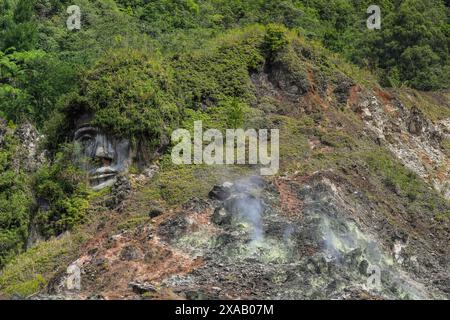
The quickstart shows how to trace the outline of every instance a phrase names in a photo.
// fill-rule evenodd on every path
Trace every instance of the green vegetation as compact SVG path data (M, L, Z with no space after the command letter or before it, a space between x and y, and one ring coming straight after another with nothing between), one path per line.
M2 29L0 33L0 114L16 122L26 117L40 125L53 116L54 105L69 92L78 92L86 84L76 78L92 68L88 73L94 76L115 67L107 60L112 52L120 51L113 60L117 62L128 51L135 61L142 58L136 51L146 52L145 60L152 60L153 66L161 62L160 56L176 60L173 78L177 81L191 72L193 80L180 83L187 98L197 104L204 94L214 104L218 95L233 93L237 97L241 97L245 86L237 68L244 64L251 68L260 67L263 60L259 53L247 51L264 41L266 55L279 50L287 43L286 29L310 39L339 54L348 60L377 74L385 86L410 86L425 90L448 87L450 66L448 58L448 23L449 9L442 0L378 1L382 11L382 30L368 30L365 25L368 15L366 11L371 2L367 0L311 0L307 1L289 0L244 1L240 0L171 0L143 1L81 0L77 2L82 11L82 30L70 32L66 27L68 1L20 0L2 0L0 22ZM256 24L267 25L267 32L263 38L248 38L243 48L221 48L221 55L212 60L200 54L186 54L195 49L210 50L208 42L230 29L243 28ZM229 75L230 80L224 79L225 83L218 83L217 77L203 77L202 72L213 69L222 75ZM242 87L227 86L232 79ZM186 85L200 85L186 91ZM234 38L239 38L239 32L234 31ZM110 66L101 68L102 62Z
M450 92L440 92L437 94L434 92L421 92L416 90L404 88L398 91L402 101L406 106L410 108L415 107L419 108L424 114L428 118L434 121L444 120L450 117Z
M39 244L14 258L11 262L7 264L0 274L0 295L12 296L27 297L39 291L54 275L63 270L72 259L74 254L77 250L82 238L68 234L57 239L53 238L48 241L39 243Z
M74 129L74 122L77 115L85 113L94 114L93 125L124 137L132 138L146 142L153 148L159 145L161 138L174 126L178 123L180 110L175 103L173 91L174 87L170 72L163 65L162 61L136 50L127 49L111 52L101 60L89 71L85 74L79 92L68 96L60 111L61 115L56 117L56 123L50 134L59 134ZM59 138L49 139L54 143Z
M14 255L20 253L23 249L28 236L29 213L32 205L30 190L27 175L19 168L15 168L13 160L17 150L17 142L10 131L3 136L4 140L0 144L0 268Z
M266 48L265 49L270 53L268 54L272 54L276 53L282 49L288 44L288 40L286 39L286 35L287 31L285 27L278 25L273 24L269 24L267 27L267 31L265 36L264 43Z
M0 1L0 23L2 27L0 34L0 115L16 122L26 119L30 120L41 126L52 114L54 105L60 96L72 90L75 83L75 71L72 66L52 53L37 48L38 32L37 34L38 24L36 16L35 1L27 0L17 1L15 6L13 1Z
M448 52L449 23L448 25L449 9L442 1L407 0L394 4L393 11L385 15L381 32L371 34L367 41L367 45L371 49L363 53L368 55L368 62L373 64L380 69L381 78L385 84L397 86L401 84L424 90L429 90L444 87L448 88L450 77L450 68Z
M260 49L263 44L264 28L256 26L230 32L207 43L204 49L200 49L177 56L172 63L175 75L176 82L187 106L196 110L217 105L227 99L234 98L248 100L252 97L249 71L262 69L264 62L264 56Z
M7 54L0 52L0 67L2 71L0 74L0 115L15 122L19 122L26 119L33 120L37 126L42 126L54 111L54 105L63 93L67 93L71 91L75 82L74 70L69 67L66 63L62 62L53 56L40 50L34 50L23 52L14 52Z
M118 232L126 231L127 230L133 230L137 227L144 224L149 222L150 220L148 214L138 216L134 216L118 224L115 229Z
M448 157L450 157L450 138L447 138L446 140L445 138L442 144L445 152Z
M170 155L166 155L161 162L161 171L155 179L145 188L146 198L150 201L155 201L167 203L169 205L178 205L193 197L207 197L212 185L226 181L236 179L252 172L250 167L243 166L230 168L219 165L193 165L189 166L181 165L174 165L171 160Z
M24 282L19 282L10 286L6 288L5 293L9 295L12 295L20 297L28 297L33 294L44 288L46 284L46 280L44 279L42 275L38 274L32 279Z
M45 165L37 172L34 183L34 188L37 199L48 203L48 208L44 209L39 208L36 214L36 220L39 231L46 237L56 236L67 230L71 229L76 225L84 222L85 216L85 212L89 203L88 198L89 192L84 173L79 169L74 166L71 149L67 148L62 152L57 154L53 165Z
M0 34L0 52L12 48L19 51L24 51L33 49L37 42L37 34L36 30L37 26L35 14L34 1L26 0L21 0L17 1L0 1L0 10L2 14L0 22L2 26L2 30Z
M402 198L408 212L413 215L418 214L422 214L426 212L439 219L449 219L449 203L414 173L395 161L383 150L375 150L368 154L366 160L369 167L373 174L380 175L382 181L387 188L389 190Z

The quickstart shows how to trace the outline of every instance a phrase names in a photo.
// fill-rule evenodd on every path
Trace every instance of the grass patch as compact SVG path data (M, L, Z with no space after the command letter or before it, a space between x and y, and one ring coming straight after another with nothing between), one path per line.
M372 174L379 177L387 189L400 197L404 206L409 214L422 214L429 211L436 219L444 220L449 217L450 203L439 194L428 184L424 181L416 174L403 166L388 155L386 151L381 149L372 151L366 155L366 161Z
M209 192L214 184L226 181L231 181L252 174L252 168L246 165L239 166L235 165L207 165L203 164L199 165L176 165L172 163L170 155L166 155L161 162L161 168L160 172L150 184L146 187L145 194L146 199L150 201L164 202L170 205L175 205L180 204L193 197L207 197Z
M8 295L12 295L20 297L27 297L39 291L44 288L47 283L46 279L41 275L37 274L33 279L15 284L11 285L11 286L5 289L5 291Z
M449 158L450 156L450 138L447 138L443 140L442 145L445 153Z
M120 232L122 231L134 229L139 226L148 222L151 220L147 214L142 214L144 215L135 216L128 219L120 223L116 226L116 231Z
M72 235L68 233L59 238L53 238L47 241L42 242L25 252L17 256L6 265L0 274L0 296L7 296L5 297L18 296L24 298L36 293L45 286L50 279L73 259L83 237Z
M423 92L412 89L400 89L399 94L400 98L405 105L409 108L416 107L420 109L424 114L428 118L433 121L437 121L450 118L450 92Z

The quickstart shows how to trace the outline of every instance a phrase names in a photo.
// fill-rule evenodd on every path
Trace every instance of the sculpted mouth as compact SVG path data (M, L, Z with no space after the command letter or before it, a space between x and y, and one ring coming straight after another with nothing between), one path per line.
M114 170L110 168L106 167L107 168L102 168L98 169L90 175L90 181L91 185L99 185L104 183L112 179L117 175L117 171Z

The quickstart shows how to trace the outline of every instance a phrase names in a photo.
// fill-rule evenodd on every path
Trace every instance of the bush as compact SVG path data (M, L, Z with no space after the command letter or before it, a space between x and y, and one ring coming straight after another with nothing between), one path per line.
M372 152L367 155L367 163L373 174L378 175L384 183L386 187L403 199L403 202L409 213L414 214L422 214L429 211L435 218L442 218L444 212L450 211L450 204L417 175L394 160L385 152L379 149L379 152Z
M18 0L16 3L10 0L5 0L0 3L0 12L2 12L2 16L0 16L0 22L2 25L2 30L0 33L0 50L4 50L12 48L21 51L30 50L35 47L37 40L37 27L34 15L34 8L35 0Z
M3 136L4 140L0 145L0 268L6 264L14 255L20 253L24 248L28 235L29 213L32 204L30 191L26 175L18 168L14 167L14 157L16 157L17 147L17 142L12 135L12 132L8 132Z
M43 276L39 274L38 274L32 279L24 282L20 282L12 285L5 290L5 293L23 298L26 298L42 289L46 284L47 283Z
M37 198L49 204L48 209L39 209L36 215L36 220L38 228L43 235L47 237L56 236L67 230L71 229L85 220L85 213L89 203L88 200L89 191L86 179L86 174L73 165L72 150L69 146L64 149L64 152L58 153L53 164L42 167L35 176L34 187Z
M7 296L5 297L17 296L25 298L37 292L51 279L59 272L65 269L67 265L75 259L75 255L84 238L81 234L76 236L67 234L57 239L53 238L47 241L40 243L17 256L5 266L0 274L0 296Z
M360 50L365 54L365 58L375 71L379 70L385 79L393 76L391 70L398 69L397 80L393 84L399 80L411 87L423 90L434 90L440 88L448 88L449 76L448 42L446 9L443 1L435 0L431 1L425 0L407 0L396 4L394 9L386 10L383 16L382 29L378 32L370 32L363 41L361 48L369 48ZM385 81L384 85L390 85L391 83Z
M0 74L0 110L6 118L15 122L19 122L25 119L33 122L37 127L41 127L54 111L54 107L60 97L64 94L68 93L74 89L76 83L75 78L75 73L72 67L56 58L55 56L47 54L44 51L38 50L23 52L14 52L7 54L0 52L0 67L2 71Z
M61 115L56 117L57 124L52 128L50 142L66 139L75 127L76 117L86 113L93 114L92 125L116 135L145 143L150 150L160 145L163 138L179 122L180 110L176 103L175 97L173 92L174 88L170 68L166 67L160 59L148 55L138 50L129 49L109 53L84 75L80 91L66 98L60 110Z
M208 44L205 49L193 51L176 57L172 63L175 79L179 89L179 93L185 106L192 109L199 110L218 105L228 99L237 98L243 101L248 101L253 97L252 86L249 75L249 71L260 70L264 64L265 60L264 54L260 50L264 35L264 28L257 26L242 29L232 30Z
M286 33L287 29L283 26L275 24L268 24L264 40L264 46L270 55L280 50L288 44L288 39L287 41Z

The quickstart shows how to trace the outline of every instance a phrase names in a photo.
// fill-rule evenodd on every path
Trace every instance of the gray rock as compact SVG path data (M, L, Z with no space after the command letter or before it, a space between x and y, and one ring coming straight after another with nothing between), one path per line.
M127 245L121 250L120 255L120 259L123 261L130 261L137 260L139 257L139 253L134 246L130 245Z
M212 218L213 223L217 224L218 225L226 225L230 224L232 219L232 215L231 212L222 207L217 207L214 212Z
M120 175L122 176L118 176L116 181L112 187L111 193L111 197L107 202L107 204L108 208L113 209L121 209L122 203L129 195L131 192L131 184L127 177Z
M156 287L151 284L146 282L142 283L138 282L130 282L128 286L136 293L139 294L152 293L156 293L157 291Z
M158 216L159 216L164 213L164 210L161 208L157 206L152 206L148 214L150 218L154 218Z
M369 262L365 259L361 261L359 265L359 271L361 275L367 275L367 270L369 266Z
M20 142L20 158L18 159L21 167L27 172L35 172L45 161L45 153L39 150L39 145L41 137L36 129L31 123L25 122L19 126L16 130L14 134Z
M220 200L221 201L225 200L230 197L231 193L231 191L229 187L225 186L217 186L217 185L213 187L213 189L208 193L209 198L214 199Z

